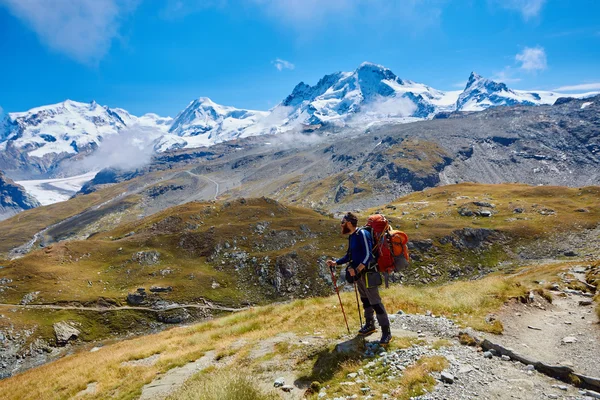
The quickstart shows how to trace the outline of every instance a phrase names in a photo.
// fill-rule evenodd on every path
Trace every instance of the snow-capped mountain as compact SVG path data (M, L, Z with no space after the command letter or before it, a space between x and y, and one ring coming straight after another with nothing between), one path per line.
M545 91L532 92L526 91L509 89L504 83L494 81L483 77L472 71L464 91L460 94L456 103L456 110L461 111L479 111L491 107L504 105L508 106L513 105L530 105L553 104L558 97L573 96L579 95L568 95Z
M400 78L384 66L365 62L352 72L338 72L324 76L313 86L301 81L282 102L268 111L249 110L220 105L205 97L193 101L173 119L151 114L136 117L123 109L101 106L94 102L82 103L68 100L58 104L35 108L25 112L9 113L0 127L0 168L16 179L27 179L43 177L64 177L56 172L66 160L78 160L95 151L104 142L110 152L124 146L105 140L112 136L118 143L122 138L116 134L125 133L134 146L138 144L146 150L161 152L174 149L208 146L225 141L248 136L279 133L291 130L331 126L355 126L364 127L375 122L409 122L431 118L441 111L479 111L492 106L523 104L528 105L553 104L558 97L588 97L594 93L574 95L540 91L531 92L509 89L506 85L471 73L464 91L440 91L424 84ZM68 174L79 175L94 168L86 166L68 170Z
M324 125L329 124L344 125L352 120L358 119L362 122L370 120L418 118L422 119L431 117L440 110L452 110L460 92L443 92L422 84L399 78L390 70L380 65L365 62L352 72L339 72L324 76L316 85L311 86L301 81L274 111L285 109L287 113L283 126L290 126L295 124L312 125Z
M197 147L210 145L244 136L245 129L257 123L268 116L270 112L241 109L220 105L205 96L191 102L172 122L167 134L160 138L155 145L156 151L164 151L169 149L185 147Z
M32 168L42 175L51 172L57 163L67 159L90 153L97 149L106 138L117 134L127 128L138 127L142 130L152 129L156 136L166 134L172 123L172 118L162 118L155 114L147 114L141 117L132 116L126 110L99 105L95 102L86 103L67 100L61 103L35 108L28 111L7 114L0 128L0 170L8 171ZM16 177L24 177L28 175L16 173Z

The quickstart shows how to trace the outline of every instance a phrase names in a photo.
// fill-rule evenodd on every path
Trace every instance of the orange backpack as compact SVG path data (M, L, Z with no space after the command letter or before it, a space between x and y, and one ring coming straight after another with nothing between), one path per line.
M408 242L408 236L404 232L392 229L384 215L378 214L369 216L366 226L371 232L373 240L373 254L380 272L389 273L405 268L408 264L409 256L407 244Z

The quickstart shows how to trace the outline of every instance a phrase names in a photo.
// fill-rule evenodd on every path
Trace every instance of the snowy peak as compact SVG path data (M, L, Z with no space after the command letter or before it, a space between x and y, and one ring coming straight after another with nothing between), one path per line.
M246 127L257 121L257 119L267 114L266 112L251 110L240 109L233 107L219 105L205 96L193 101L181 112L176 116L169 130L170 133L180 136L195 136L207 134L216 140L216 136L224 132L230 135L232 130L240 132Z
M290 95L283 100L280 106L285 107L286 117L282 129L302 125L344 125L355 122L362 123L372 121L395 119L402 120L409 118L426 118L432 116L438 107L445 108L455 103L457 94L449 102L446 93L431 88L425 85L401 79L389 69L381 65L365 62L351 72L338 72L323 76L314 87L302 82L296 86ZM277 112L282 111L276 107Z
M479 111L493 106L510 105L528 105L551 104L543 101L540 95L533 92L517 91L509 89L504 83L491 80L483 77L472 71L464 91L460 95L455 106L458 111Z

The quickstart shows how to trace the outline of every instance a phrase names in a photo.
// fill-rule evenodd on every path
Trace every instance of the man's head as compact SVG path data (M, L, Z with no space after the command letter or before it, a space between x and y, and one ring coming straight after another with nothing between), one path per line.
M342 218L341 223L341 233L344 234L348 234L354 231L356 228L358 224L358 219L356 215L351 212L349 212Z

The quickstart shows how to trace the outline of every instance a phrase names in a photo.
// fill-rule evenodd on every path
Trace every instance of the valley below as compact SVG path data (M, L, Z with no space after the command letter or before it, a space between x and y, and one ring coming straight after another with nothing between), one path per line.
M156 154L137 168L105 168L91 175L21 182L3 179L5 220L0 221L0 388L5 398L176 399L197 398L199 393L240 390L257 394L253 398L391 398L452 399L485 398L497 399L582 398L595 396L600 371L592 360L599 351L600 170L599 99L565 99L554 105L497 107L478 112L447 112L426 121L322 128L238 138L206 147L174 149ZM363 220L378 212L409 236L410 266L389 276L390 287L383 292L384 303L392 315L395 340L387 350L347 334L325 260L344 254L348 242L338 233L341 214L351 209ZM339 269L337 279L352 330L359 327L354 292Z

